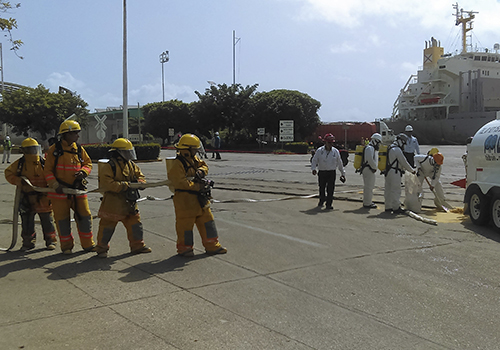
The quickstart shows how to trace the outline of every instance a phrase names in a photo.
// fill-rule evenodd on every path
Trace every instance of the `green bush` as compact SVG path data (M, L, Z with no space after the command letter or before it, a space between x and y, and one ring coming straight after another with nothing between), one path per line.
M135 150L138 160L155 160L159 158L161 148L159 143L150 143L148 144L140 144L134 145ZM109 158L109 150L112 146L109 144L93 144L89 145L85 145L84 147L87 152L92 160L96 161L99 159L104 159Z
M294 153L303 154L307 154L308 152L309 146L307 142L292 142L290 143L285 143L284 145L284 149L290 152Z

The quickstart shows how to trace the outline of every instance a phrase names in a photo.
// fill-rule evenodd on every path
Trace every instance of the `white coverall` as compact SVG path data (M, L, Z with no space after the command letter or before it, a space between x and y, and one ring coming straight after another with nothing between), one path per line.
M401 149L396 143L393 143L388 150L387 156L388 158L388 168L386 169L384 194L385 202L385 210L396 210L400 209L401 183L401 179L404 169L413 173L414 170L405 158Z
M370 206L372 203L373 194L373 190L375 185L376 173L378 166L378 153L375 149L371 143L365 147L364 152L364 167L362 173L364 185L363 192L363 206Z
M418 171L417 175L421 185L422 185L425 180L425 177L427 177L431 185L434 189L434 192L437 198L444 202L445 198L444 191L440 179L441 171L442 167L435 162L433 157L429 155L416 155L414 158L415 164Z

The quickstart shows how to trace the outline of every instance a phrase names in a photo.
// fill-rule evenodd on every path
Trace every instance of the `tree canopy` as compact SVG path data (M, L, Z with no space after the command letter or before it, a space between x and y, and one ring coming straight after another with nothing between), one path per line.
M71 115L76 114L76 120L84 123L89 112L86 108L88 105L81 97L70 92L52 93L41 84L34 88L27 87L4 94L2 102L0 102L0 115L1 121L12 125L12 131L18 135L28 136L28 131L39 132L43 140L56 134L62 121Z
M146 104L143 108L145 119L145 131L151 133L153 136L158 137L164 140L168 138L169 134L168 135L169 128L174 128L175 131L191 132L195 132L195 122L190 111L190 105L178 100L173 100L169 101Z
M9 40L11 44L11 48L16 54L20 47L24 43L18 39L14 40L12 36L12 30L17 28L17 23L16 19L10 17L5 19L2 15L0 18L0 30L8 32ZM0 12L7 13L14 8L20 8L20 3L15 4L11 4L10 1L0 1ZM21 56L18 57L22 58Z
M252 130L259 128L265 128L267 132L275 135L279 135L279 120L294 120L294 126L296 139L303 139L313 133L320 122L317 112L321 106L320 102L312 98L307 94L296 91L282 89L259 93L253 98L253 111L250 123Z
M267 132L273 135L279 135L279 120L294 120L295 140L302 140L314 132L320 121L318 113L321 103L304 93L288 90L278 90L256 93L258 84L244 87L238 84L232 85L221 84L209 86L203 94L195 90L199 100L189 105L177 100L148 104L143 107L146 123L145 130L155 136L165 140L168 136L168 128L174 128L176 132L193 132L201 136L211 138L214 131L225 131L225 141L229 143L251 143L256 138L257 128L265 128Z

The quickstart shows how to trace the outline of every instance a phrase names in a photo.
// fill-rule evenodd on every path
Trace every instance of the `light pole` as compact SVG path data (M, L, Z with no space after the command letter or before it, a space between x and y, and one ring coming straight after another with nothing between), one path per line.
M159 58L162 65L162 86L163 98L163 102L165 101L164 86L164 63L168 62L169 60L169 52L168 50L160 54Z
M126 9L126 0L123 0L123 137L128 138L128 90L127 67L127 25L126 18L127 20Z
M236 45L240 40L242 38L236 38L234 29L233 31L233 85L235 85L235 49Z

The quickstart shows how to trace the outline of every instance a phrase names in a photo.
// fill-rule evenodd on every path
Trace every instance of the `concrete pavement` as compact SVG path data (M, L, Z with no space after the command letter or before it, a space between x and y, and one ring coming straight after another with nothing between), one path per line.
M146 200L139 204L145 230L145 242L154 249L151 254L130 256L124 228L119 225L111 243L110 258L102 259L75 249L74 255L66 256L57 251L45 251L40 237L35 250L24 253L18 251L20 244L11 252L0 252L0 349L353 349L499 349L497 335L499 256L498 234L490 227L477 228L459 214L439 214L432 208L430 192L426 198L424 216L438 220L437 226L383 212L383 205L371 211L361 208L361 178L349 164L346 184L336 186L335 211L317 210L315 198L279 200L290 196L316 194L316 180L310 173L307 155L223 154L220 161L207 160L211 169L210 177L217 183L212 195L220 202L212 205L221 243L229 249L228 254L210 257L204 254L199 237L195 234L196 255L192 259L176 257L173 205L167 188L148 189L141 194L165 200ZM447 184L463 175L462 148L445 148L444 188L450 202L459 207L463 191ZM2 177L0 181L1 243L9 239L13 189ZM166 178L164 161L139 164L150 182ZM383 202L383 179L380 175L376 183L375 200ZM98 213L99 194L89 195L92 213ZM96 168L90 179L90 189L97 186ZM244 202L237 199L266 200L258 202ZM173 155L170 151L162 151L162 157Z

